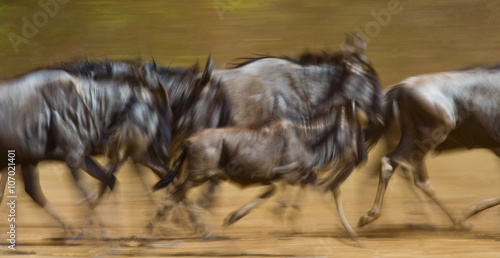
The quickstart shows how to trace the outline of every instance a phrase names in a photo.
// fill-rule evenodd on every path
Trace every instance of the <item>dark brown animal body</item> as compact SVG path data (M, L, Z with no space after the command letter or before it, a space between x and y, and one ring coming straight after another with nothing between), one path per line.
M265 57L250 59L234 68L214 71L210 85L204 89L199 105L193 105L191 110L187 111L177 131L174 123L173 146L173 152L179 152L183 141L195 132L204 128L216 127L228 125L237 126L247 126L268 116L278 116L293 112L307 115L323 104L345 103L346 99L356 99L357 109L367 114L370 124L379 123L382 118L380 93L377 74L363 53L365 43L351 35L346 44L346 51L337 53L320 55L305 54L298 60L288 58L270 57ZM337 180L331 181L332 189L336 189L357 164L348 164L341 172ZM214 179L205 190L205 199L211 200L217 183ZM211 105L204 96L213 96L214 90L219 90L222 96ZM157 215L150 226L151 230L155 221L161 219ZM219 87L213 86L220 83ZM158 215L162 213L160 208ZM206 201L203 206L207 205Z
M268 190L253 201L231 214L225 221L225 225L230 225L247 214L264 200L272 195L275 189L274 182L280 180L292 185L298 184L303 185L314 182L316 177L315 171L326 166L336 166L340 163L350 163L359 158L359 153L357 141L361 128L355 116L354 105L350 105L346 110L345 106L335 108L315 117L308 119L288 119L284 118L249 127L235 127L212 129L206 129L190 137L185 143L183 153L175 169L186 159L187 165L186 172L180 175L180 182L176 184L173 196L175 202L189 205L186 199L186 194L191 188L207 181L223 179L236 183L242 187L253 185L269 185ZM338 206L339 215L345 228L353 237L357 236L344 217L338 197L337 189L331 189ZM208 231L194 212L188 208L197 229L202 229L208 235ZM171 183L172 178L164 178L156 186L156 190Z
M467 209L462 219L457 218L437 197L424 165L424 158L427 153L434 150L438 151L459 148L487 148L500 157L500 104L500 71L496 68L480 68L467 69L467 70L429 74L409 78L398 84L389 88L386 98L387 114L386 125L391 124L390 119L397 119L401 129L401 139L395 150L382 159L379 185L374 205L367 215L360 218L359 226L363 226L375 220L379 217L384 194L388 181L396 168L400 167L408 173L412 172L415 185L422 190L445 212L455 225L465 229L470 228L462 221L485 209L500 204L500 198L495 198L482 201Z

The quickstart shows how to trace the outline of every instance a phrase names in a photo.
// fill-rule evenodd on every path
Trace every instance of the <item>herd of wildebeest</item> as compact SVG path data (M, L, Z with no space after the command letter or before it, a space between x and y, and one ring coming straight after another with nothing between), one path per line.
M474 67L461 70L414 76L382 90L377 73L364 53L366 45L357 34L348 34L342 50L334 53L306 53L297 58L263 56L247 58L231 69L212 70L211 55L203 72L199 72L197 63L193 68L161 67L154 62L96 61L85 60L46 67L3 81L0 87L0 152L7 156L0 160L2 170L8 166L7 153L15 149L15 163L20 169L27 194L77 239L84 233L66 222L44 196L36 167L39 161L52 160L65 162L92 211L108 191L113 189L116 179L114 175L128 158L151 169L160 179L153 189L167 188L164 200L146 228L150 231L175 207L180 204L202 237L212 236L186 195L194 187L205 184L198 205L209 206L221 181L230 181L242 187L264 184L266 191L227 217L223 225L230 225L243 217L276 192L276 183L313 187L333 194L341 224L353 239L358 237L343 215L339 188L355 168L367 160L369 150L382 138L399 143L387 152L380 162L379 184L373 208L358 222L359 228L379 218L386 186L395 169L400 167L418 187L440 207L457 227L467 230L471 227L465 221L476 213L499 204L500 197L480 201L466 209L462 217L456 216L436 196L424 164L427 152L463 148L487 148L500 157L500 67ZM101 184L98 194L90 192L79 177L80 169L99 180ZM108 162L104 167L93 159L93 155L104 155ZM4 171L0 188L3 197L7 178Z

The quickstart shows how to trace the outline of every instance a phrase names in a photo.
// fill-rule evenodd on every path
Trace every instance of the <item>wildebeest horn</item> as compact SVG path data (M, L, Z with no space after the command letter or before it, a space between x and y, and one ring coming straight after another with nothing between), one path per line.
M355 52L354 41L354 35L353 37L352 33L346 33L346 40L344 44L342 46L342 50L347 53L353 53Z
M157 64L154 58L152 58L153 65L154 71L157 71Z
M355 33L351 33L352 35L355 39L355 46L356 50L360 53L363 53L366 48L366 44L364 40L357 34Z
M359 53L363 53L366 48L366 44L362 38L357 34L352 32L348 33L346 33L346 41L343 46L343 51L347 53L355 53L355 52Z
M206 66L201 78L200 85L205 85L211 79L212 69L212 62L213 64L211 53L210 53L207 60Z
M193 65L192 69L193 73L197 73L198 69L199 62L198 59L194 65Z

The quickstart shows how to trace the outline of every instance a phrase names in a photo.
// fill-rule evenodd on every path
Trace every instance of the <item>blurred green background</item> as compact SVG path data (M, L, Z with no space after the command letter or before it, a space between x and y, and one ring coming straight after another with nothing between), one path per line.
M345 38L345 32L356 31L363 33L368 45L367 54L378 71L384 87L412 75L460 68L476 64L495 63L498 59L500 37L497 33L500 28L500 2L480 0L400 0L353 0L349 1L315 0L302 1L296 0L281 1L271 0L197 0L175 1L78 1L74 0L8 1L2 0L0 7L0 77L7 78L52 63L86 57L119 59L154 58L163 65L185 66L192 65L198 60L203 64L209 52L213 54L215 67L220 68L240 57L247 57L256 54L285 55L295 56L306 50L336 51ZM26 34L28 23L36 30ZM391 13L391 7L397 6L397 13Z

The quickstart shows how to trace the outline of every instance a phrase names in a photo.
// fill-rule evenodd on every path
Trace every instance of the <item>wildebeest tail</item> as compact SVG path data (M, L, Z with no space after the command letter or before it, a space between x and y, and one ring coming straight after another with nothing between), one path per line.
M396 100L397 95L399 91L399 89L402 84L396 84L398 85L391 86L390 90L385 94L384 101L384 115L383 124L379 125L369 125L365 130L365 136L368 149L372 148L378 141L386 132L394 118L394 108Z
M171 170L153 186L153 191L156 191L163 188L167 187L173 180L182 166L183 163L186 157L187 152L187 148L185 146L183 150L183 151L175 162Z

